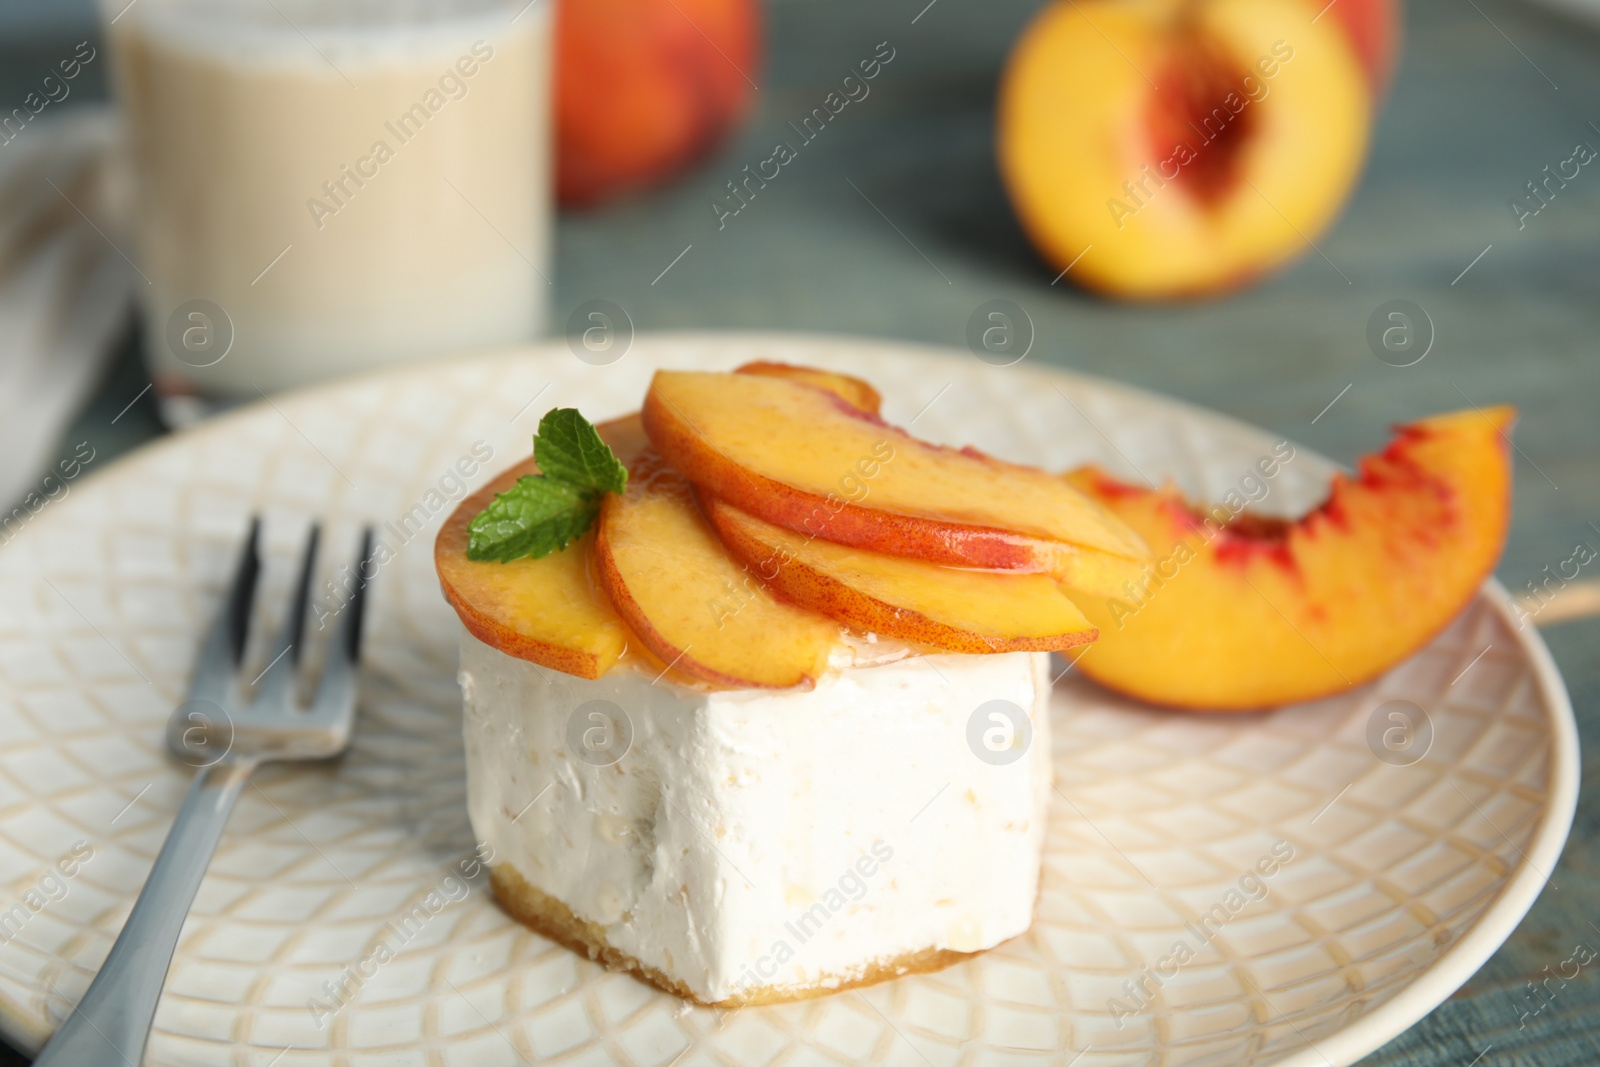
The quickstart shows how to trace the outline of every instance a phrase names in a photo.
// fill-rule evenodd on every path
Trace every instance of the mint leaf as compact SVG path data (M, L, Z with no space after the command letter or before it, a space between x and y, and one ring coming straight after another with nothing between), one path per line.
M524 476L475 517L469 525L468 558L477 561L507 562L525 556L540 557L561 549L585 532L598 514L600 494L578 489L543 476Z
M594 427L575 409L556 408L546 413L541 420L535 440L535 458L543 475L576 487L601 492L621 492L626 484L626 469L600 437Z
M521 477L508 491L501 493L469 523L467 554L470 560L507 562L524 557L539 558L564 548L587 531L597 517L605 492L622 492L627 481L627 471L591 425L574 409L555 409L545 415L534 440L535 458L542 473Z

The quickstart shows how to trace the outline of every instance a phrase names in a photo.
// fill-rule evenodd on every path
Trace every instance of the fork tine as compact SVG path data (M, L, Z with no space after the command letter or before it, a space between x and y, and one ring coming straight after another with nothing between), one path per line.
M365 610L366 569L373 556L374 529L369 526L364 528L356 566L357 584L347 609L348 614L341 634L344 656L352 665L359 662Z
M252 517L248 534L235 567L233 580L208 632L192 676L187 700L204 700L222 706L226 706L243 653L260 565L258 550L261 520L258 514Z
M334 720L350 714L354 705L365 610L365 594L373 551L374 531L368 526L364 530L355 568L355 584L349 600L343 608L343 618L337 644L330 654L312 706L313 715Z
M258 699L267 707L285 708L292 707L297 666L301 660L302 640L320 534L320 524L313 523L309 529L290 606L274 643L268 650L266 665L255 681L262 682Z

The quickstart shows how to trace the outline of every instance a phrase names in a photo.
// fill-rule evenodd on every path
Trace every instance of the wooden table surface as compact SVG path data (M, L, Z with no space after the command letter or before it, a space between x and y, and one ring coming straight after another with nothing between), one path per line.
M964 346L968 317L981 302L1004 297L1026 309L1038 333L1029 358L1123 380L1228 412L1347 462L1385 439L1388 424L1436 411L1508 401L1519 406L1516 515L1499 576L1514 590L1568 556L1580 540L1600 548L1600 349L1600 170L1587 167L1520 231L1507 201L1581 142L1600 148L1600 34L1507 0L1422 0L1407 9L1405 50L1394 87L1378 123L1368 171L1341 222L1292 268L1250 291L1212 301L1153 306L1108 304L1070 288L1033 254L1008 208L993 165L993 96L1005 50L1038 5L1007 0L896 0L868 5L837 0L789 0L770 9L769 54L751 124L714 159L672 188L593 213L563 217L558 232L555 328L582 302L603 297L624 306L639 329L714 327L838 332ZM1579 941L1600 949L1600 804L1586 792L1555 880L1505 947L1437 1011L1364 1062L1376 1065L1600 1064L1600 979L1586 969L1532 1019L1527 983L1555 969ZM856 64L886 40L896 55L865 100L850 107L721 230L711 204L726 182L757 161ZM147 382L131 344L67 442L91 439L106 456L160 433L148 395L111 423ZM1600 621L1572 621L1545 630L1572 693L1586 754L1600 751ZM1437 340L1422 363L1399 369L1377 360L1365 341L1368 317L1389 299L1413 300L1433 321ZM20 98L53 59L59 41L0 41L0 103ZM0 1066L26 1061L0 1047Z

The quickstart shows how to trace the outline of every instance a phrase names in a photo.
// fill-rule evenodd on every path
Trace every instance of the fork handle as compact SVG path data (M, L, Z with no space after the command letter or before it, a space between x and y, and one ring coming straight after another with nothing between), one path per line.
M87 992L35 1061L35 1067L124 1067L141 1062L159 998L185 919L235 803L256 763L252 761L226 759L198 771L125 925Z

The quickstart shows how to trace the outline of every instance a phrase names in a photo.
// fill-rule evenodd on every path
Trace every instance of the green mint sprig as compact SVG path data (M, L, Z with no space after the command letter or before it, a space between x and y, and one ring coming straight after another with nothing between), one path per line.
M560 550L585 532L597 518L604 493L624 491L628 471L595 429L576 409L556 408L543 415L534 439L534 456L541 473L520 478L510 489L500 494L470 522L467 553L470 560L507 562L524 557L539 558Z

